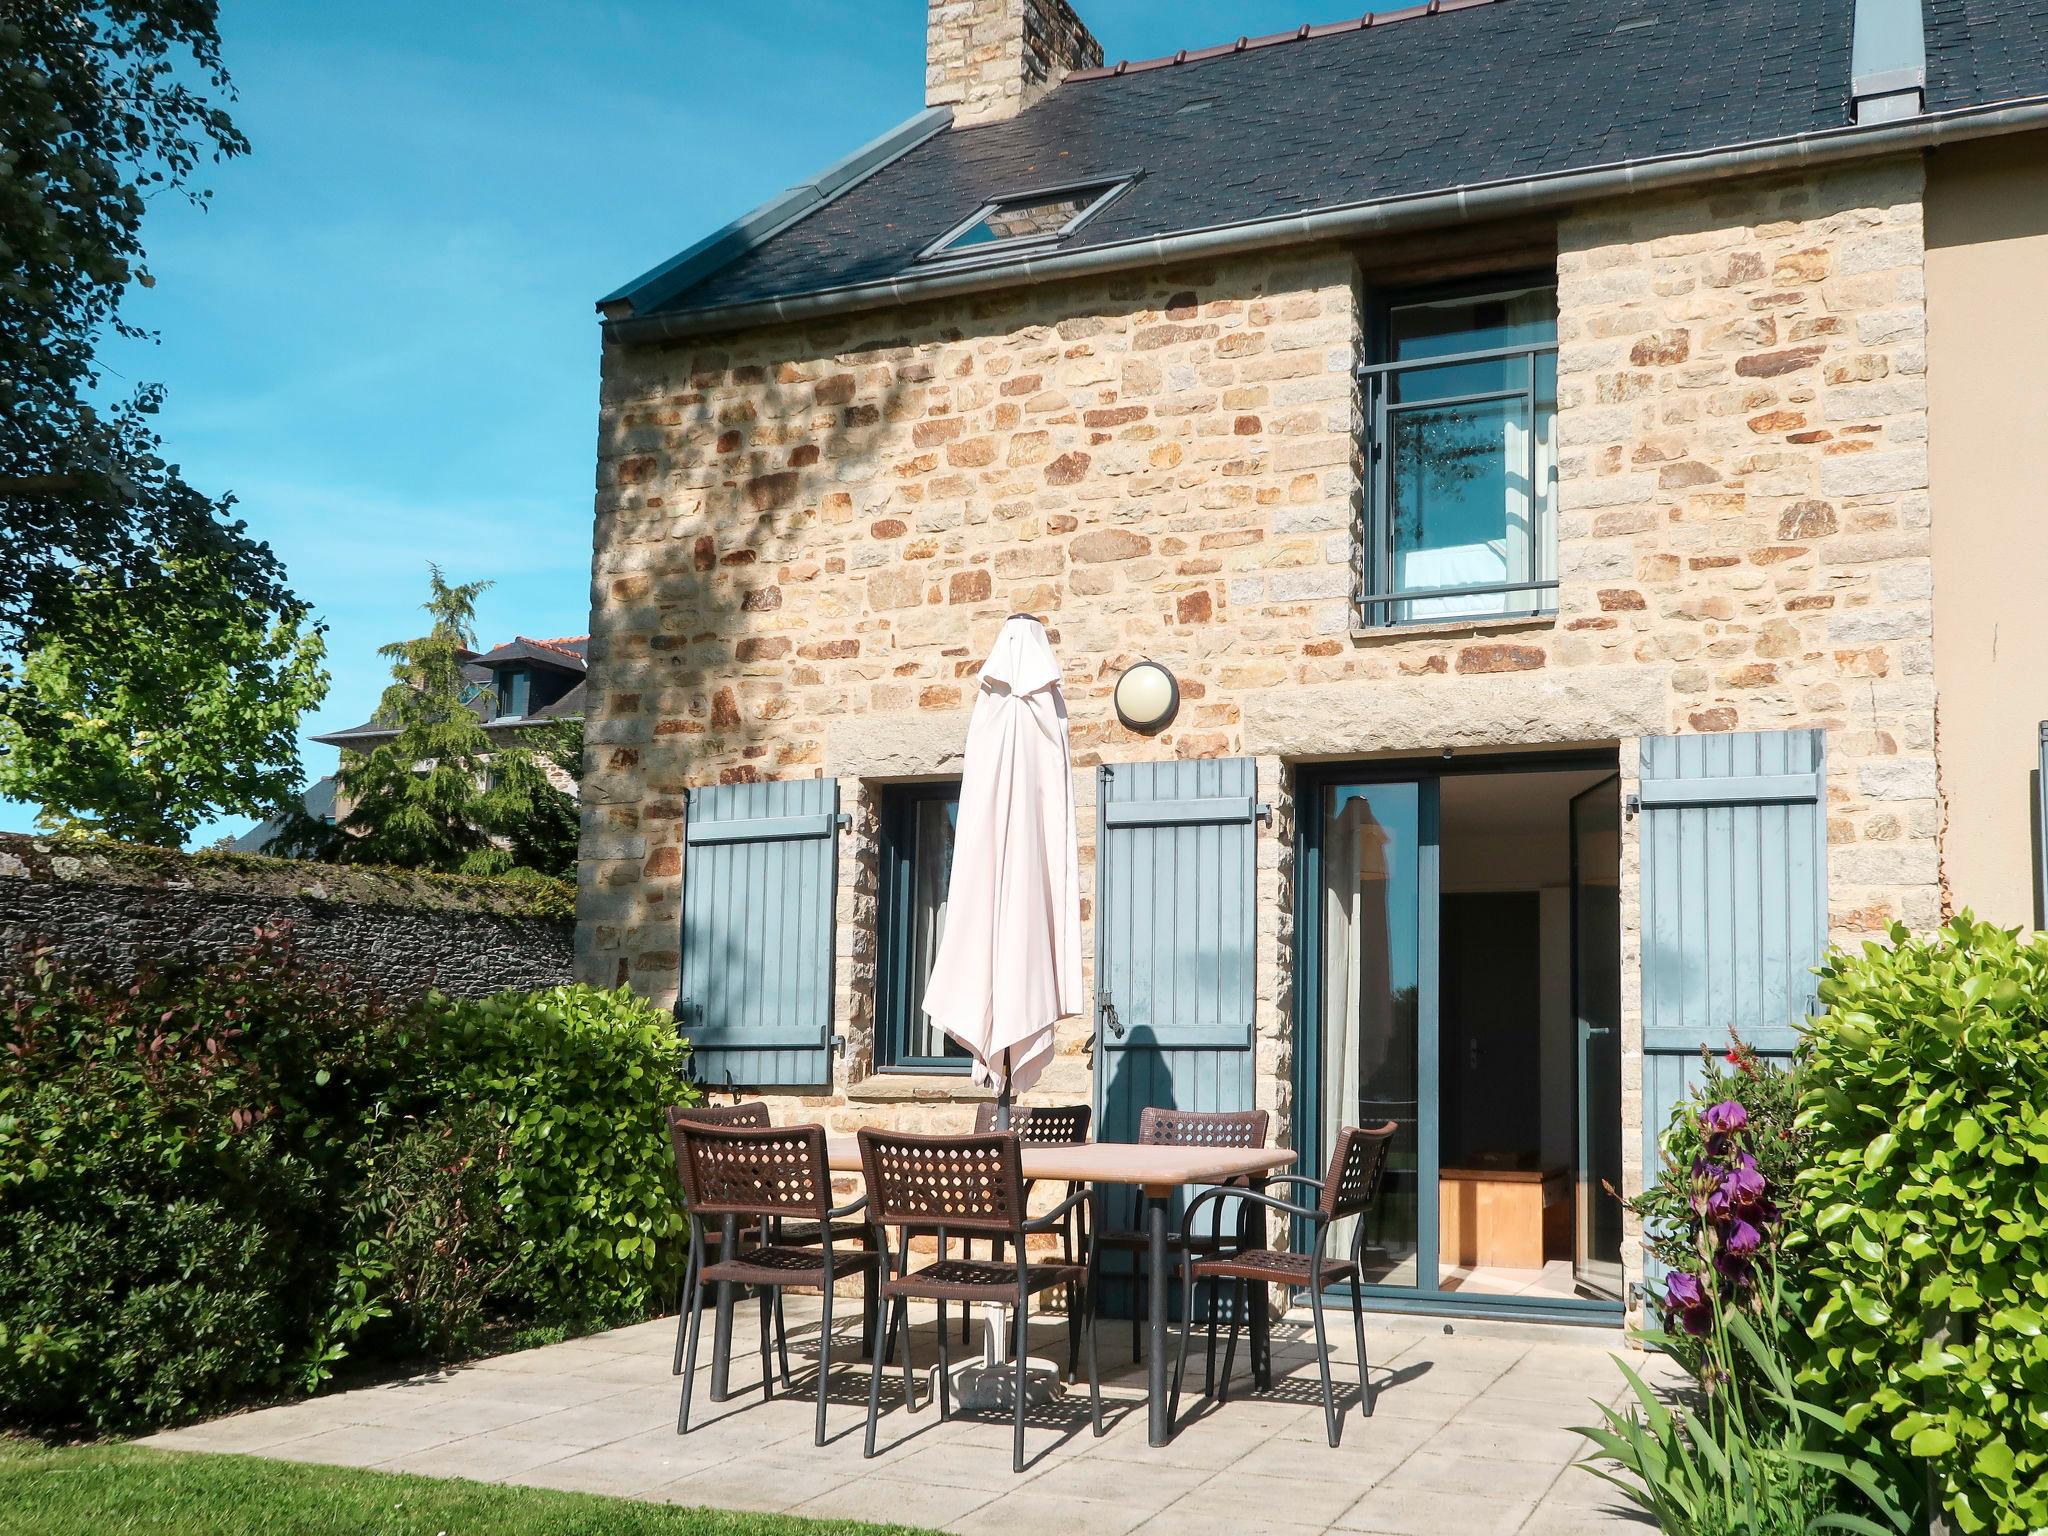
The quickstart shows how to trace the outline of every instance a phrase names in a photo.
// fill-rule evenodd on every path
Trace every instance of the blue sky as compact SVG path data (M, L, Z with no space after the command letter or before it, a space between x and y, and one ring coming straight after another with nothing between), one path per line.
M429 560L454 579L495 581L479 608L483 641L585 630L597 384L596 297L922 108L924 0L620 0L407 0L225 0L221 31L252 155L211 171L206 212L161 199L144 230L157 287L134 295L130 317L161 332L161 345L109 353L119 375L167 383L167 454L201 490L236 493L250 526L282 554L296 587L328 623L333 688L305 734L363 720L387 679L376 647L417 632ZM1079 8L1112 59L1154 55L1354 13L1316 0L1081 0ZM33 809L0 801L0 829L27 830ZM305 744L308 777L332 769L333 749Z

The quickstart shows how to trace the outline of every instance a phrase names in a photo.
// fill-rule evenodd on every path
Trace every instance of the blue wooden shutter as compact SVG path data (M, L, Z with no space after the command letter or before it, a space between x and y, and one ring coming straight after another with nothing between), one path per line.
M1796 730L1643 739L1641 746L1641 910L1644 1174L1654 1180L1659 1167L1658 1140L1679 1100L1698 1082L1701 1048L1725 1049L1731 1029L1764 1056L1789 1060L1797 1042L1796 1025L1816 1007L1814 967L1822 957L1828 938L1824 731Z
M1256 777L1253 759L1239 758L1107 765L1099 769L1096 858L1096 1085L1101 1140L1133 1141L1144 1107L1238 1112L1254 1107L1256 976ZM1139 1221L1130 1190L1107 1191L1106 1227L1130 1229ZM1115 1262L1102 1305L1107 1315L1128 1315L1132 1297L1121 1264ZM1171 1220L1177 1224L1185 1192L1176 1196Z
M1138 1111L1147 1105L1232 1111L1251 1107L1256 965L1256 780L1253 760L1240 758L1110 765L1099 770L1097 856L1097 1039L1105 1137L1124 1140L1135 1134Z
M838 796L837 780L819 778L698 788L689 792L683 886L679 1023L694 1048L692 1071L701 1082L715 1086L818 1086L830 1081Z

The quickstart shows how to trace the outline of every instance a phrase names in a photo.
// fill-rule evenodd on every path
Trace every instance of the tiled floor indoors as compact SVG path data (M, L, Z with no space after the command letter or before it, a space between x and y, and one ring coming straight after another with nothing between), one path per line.
M1372 1419L1359 1417L1348 1326L1340 1328L1339 1406L1346 1412L1341 1448L1326 1446L1305 1316L1275 1323L1276 1393L1209 1405L1191 1391L1200 1376L1198 1344L1177 1438L1159 1450L1146 1445L1142 1374L1130 1367L1128 1327L1109 1323L1101 1332L1108 1434L1089 1435L1085 1385L1032 1417L1024 1473L1011 1474L1008 1419L939 1421L933 1405L903 1413L899 1371L887 1381L877 1458L860 1456L867 1375L851 1320L837 1341L826 1447L812 1445L817 1324L814 1302L790 1298L794 1392L763 1403L747 1306L735 1331L734 1399L709 1405L701 1377L689 1436L674 1434L678 1381L671 1374L672 1323L659 1321L404 1381L235 1416L151 1437L145 1444L547 1486L671 1502L897 1523L994 1536L1031 1530L1219 1536L1311 1536L1315 1532L1463 1536L1561 1536L1645 1530L1610 1486L1571 1464L1586 1447L1567 1427L1593 1420L1592 1397L1618 1402L1625 1384L1609 1358L1620 1336L1526 1325L1486 1325L1374 1316L1368 1334L1378 1401ZM1049 1318L1034 1353L1064 1361L1063 1322ZM934 1359L929 1315L914 1351L921 1366Z

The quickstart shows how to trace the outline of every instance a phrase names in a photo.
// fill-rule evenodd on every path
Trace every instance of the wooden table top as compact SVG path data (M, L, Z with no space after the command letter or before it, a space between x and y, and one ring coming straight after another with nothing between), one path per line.
M1124 1143L1090 1142L1068 1146L1024 1145L1021 1149L1022 1172L1027 1179L1141 1186L1151 1194L1162 1194L1186 1185L1218 1183L1240 1175L1277 1172L1294 1164L1296 1154L1289 1149L1155 1146ZM834 1171L857 1172L862 1168L857 1140L851 1136L830 1136L827 1141L828 1161Z

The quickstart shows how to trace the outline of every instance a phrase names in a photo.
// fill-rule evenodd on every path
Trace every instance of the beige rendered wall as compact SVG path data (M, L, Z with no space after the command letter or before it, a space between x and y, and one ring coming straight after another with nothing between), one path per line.
M2040 722L2048 717L2048 485L2042 457L2048 450L2048 135L2033 133L1938 151L1928 164L1926 257L1940 778L1944 898L1955 910L1966 906L1999 923L2032 926L2037 919L2031 796Z

